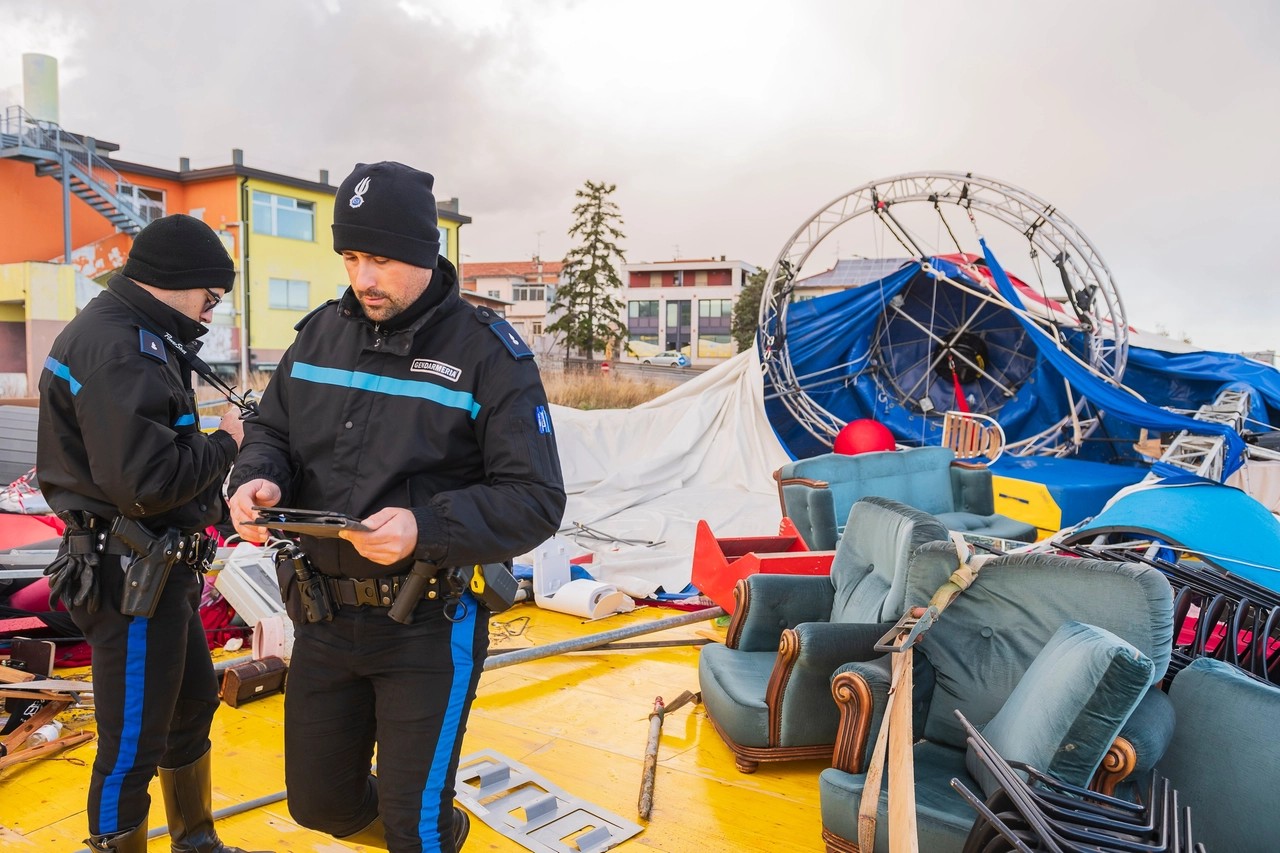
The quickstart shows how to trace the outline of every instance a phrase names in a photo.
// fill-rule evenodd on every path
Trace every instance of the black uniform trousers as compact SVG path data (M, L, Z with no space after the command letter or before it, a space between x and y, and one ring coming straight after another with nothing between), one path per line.
M330 622L298 623L285 698L285 759L289 810L299 824L340 837L358 832L381 815L390 853L455 853L452 836L454 783L466 723L488 648L488 613L468 594L464 595L466 614L453 623L445 618L440 601L425 600L416 607L413 625L403 625L388 618L388 608L343 607ZM370 776L375 744L377 748L377 777Z
M174 564L152 618L125 616L119 612L123 580L119 557L104 555L98 569L101 598L99 609L91 614L83 607L73 608L71 616L92 648L92 669L99 740L91 777L88 806L90 832L98 836L131 829L142 823L149 811L148 785L158 767L182 767L201 757L210 748L209 729L218 704L218 687L199 613L203 577L185 564Z

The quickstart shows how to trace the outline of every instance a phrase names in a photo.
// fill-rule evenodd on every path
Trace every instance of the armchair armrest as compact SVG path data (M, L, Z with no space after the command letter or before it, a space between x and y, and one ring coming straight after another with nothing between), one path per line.
M1147 774L1162 758L1172 738L1175 725L1175 713L1171 700L1157 685L1152 685L1136 707L1105 756L1091 786L1099 792L1109 796L1114 794L1117 785L1129 778L1139 779Z
M893 623L869 624L815 622L802 624L782 632L778 653L768 684L765 698L768 714L770 744L780 746L793 746L831 744L838 726L839 710L829 697L832 673L845 663L871 660L883 654L874 650L875 643L892 627Z
M849 663L837 669L832 678L831 691L839 710L839 722L832 760L832 768L851 774L865 773L867 745L874 732L878 730L886 707L891 678L891 663L888 654L870 661Z
M972 513L977 515L986 516L995 514L992 475L987 466L953 461L950 468L953 503L955 511Z
M834 588L828 576L812 576L755 574L739 581L734 588L735 611L727 633L726 646L744 651L776 651L784 630L806 622L822 622L829 619L834 602Z

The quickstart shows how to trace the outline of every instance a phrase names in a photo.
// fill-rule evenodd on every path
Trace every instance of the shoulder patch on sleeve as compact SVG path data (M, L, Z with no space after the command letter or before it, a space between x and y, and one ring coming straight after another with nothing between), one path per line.
M140 343L140 352L144 355L148 356L162 363L167 363L167 353L163 342L160 337L144 329L139 329Z
M338 299L331 299L307 314L294 325L295 331L300 331L314 316L331 306L337 304Z

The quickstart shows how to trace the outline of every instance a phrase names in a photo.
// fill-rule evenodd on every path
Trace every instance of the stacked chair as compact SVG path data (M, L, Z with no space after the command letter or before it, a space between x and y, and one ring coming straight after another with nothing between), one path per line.
M840 715L830 687L832 673L844 663L879 657L873 645L909 607L924 605L957 566L957 553L944 527L928 515L892 500L872 497L857 502L849 513L846 533L834 556L830 577L754 574L737 583L734 593L736 606L725 644L705 646L700 656L699 675L704 704L715 728L733 751L739 771L754 772L759 762L831 757ZM933 549L916 558L927 542Z
M963 853L1030 853L1037 850L1064 853L1205 853L1204 845L1195 841L1190 807L1179 807L1178 792L1154 771L1150 774L1142 800L1136 803L1103 795L1063 782L1023 762L1007 762L959 711L955 713L967 736L968 747L999 786L985 802L958 779L951 779L952 787L979 813L962 849Z
M1008 555L985 563L973 584L953 601L915 647L913 710L915 794L920 851L961 853L975 819L972 807L950 784L953 777L972 792L990 785L989 773L967 749L969 736L954 712L985 727L983 732L1008 758L1032 765L1068 784L1110 794L1116 783L1132 775L1144 780L1164 753L1173 732L1174 713L1168 697L1158 689L1170 661L1173 621L1172 595L1163 575L1153 567L1049 555ZM833 676L832 691L841 712L832 766L819 776L824 842L831 853L857 852L857 818L865 780L867 748L880 728L891 677L887 656L844 664ZM921 545L913 561L926 565L931 555L956 559L952 543ZM887 851L887 797L880 795L876 853ZM919 589L908 578L905 601L927 601L937 588L934 577Z
M840 525L857 501L870 495L888 498L929 514L948 529L1015 541L1034 542L1038 536L1035 526L995 513L992 472L983 464L958 461L953 450L943 447L923 447L894 451L870 452L851 456L831 453L792 462L775 471L783 514L791 519L812 550L834 550L843 530Z

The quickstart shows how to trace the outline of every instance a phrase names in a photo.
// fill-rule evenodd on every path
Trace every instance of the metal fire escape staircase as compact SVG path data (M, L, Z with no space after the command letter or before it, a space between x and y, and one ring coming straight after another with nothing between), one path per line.
M132 237L147 225L147 220L136 210L134 202L124 196L138 197L137 192L104 157L97 154L91 139L78 137L65 131L56 123L35 119L19 106L8 106L0 120L0 157L34 163L36 175L53 177L64 184L64 191L79 197L119 229ZM63 214L69 222L69 212Z

